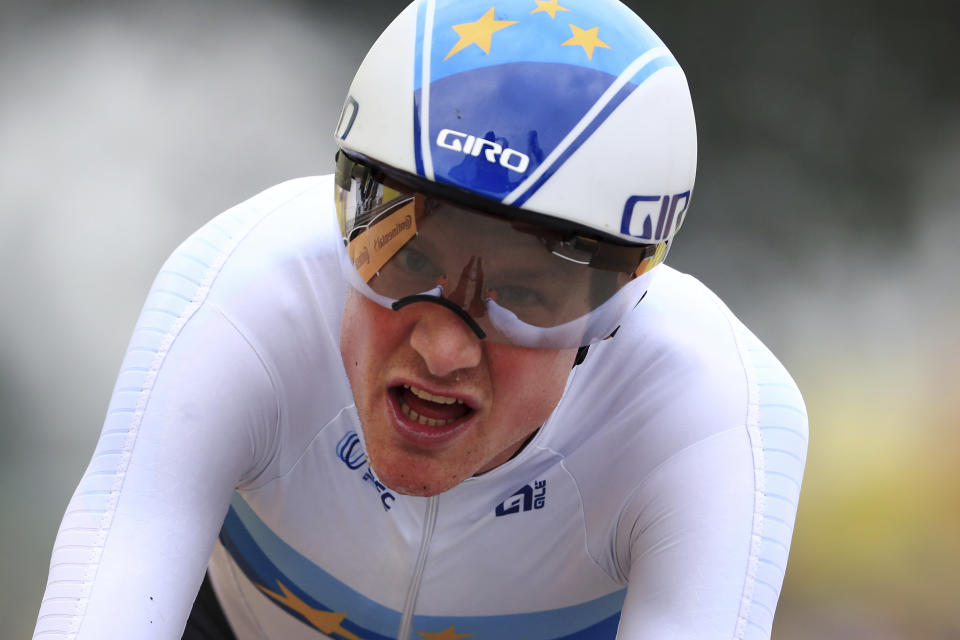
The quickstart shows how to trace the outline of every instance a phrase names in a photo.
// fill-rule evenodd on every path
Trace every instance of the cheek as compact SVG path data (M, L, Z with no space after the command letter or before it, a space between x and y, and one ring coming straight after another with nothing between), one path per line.
M513 352L500 357L491 353L492 370L495 395L502 407L515 415L525 416L525 420L540 426L555 408L561 397L576 356L576 350L553 351L512 348Z
M355 385L364 370L376 364L368 362L369 354L382 352L375 342L382 337L383 332L376 330L378 320L377 313L383 309L351 288L347 293L341 325L340 344L341 358L352 385Z
M341 323L340 340L340 351L345 369L352 383L354 374L359 365L360 355L360 346L361 342L358 337L358 318L359 314L357 295L353 290L348 289Z

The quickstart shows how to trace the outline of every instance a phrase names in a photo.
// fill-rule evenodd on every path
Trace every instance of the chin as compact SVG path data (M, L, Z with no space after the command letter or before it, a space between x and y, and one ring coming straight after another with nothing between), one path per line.
M436 464L431 461L417 460L418 456L389 456L393 460L384 460L373 452L368 452L369 462L378 480L396 493L417 497L431 497L449 490L461 483L469 474L463 475L446 470L435 468Z

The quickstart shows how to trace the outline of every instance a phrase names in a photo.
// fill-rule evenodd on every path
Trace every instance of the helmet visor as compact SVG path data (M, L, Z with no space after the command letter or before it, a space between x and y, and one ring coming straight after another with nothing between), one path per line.
M649 271L665 257L666 245L622 245L584 235L581 230L551 226L484 213L416 190L375 167L339 153L336 180L336 207L344 244L341 261L346 278L353 287L382 306L397 309L416 302L436 302L458 314L482 338L526 347L565 348L584 346L609 336L646 290Z

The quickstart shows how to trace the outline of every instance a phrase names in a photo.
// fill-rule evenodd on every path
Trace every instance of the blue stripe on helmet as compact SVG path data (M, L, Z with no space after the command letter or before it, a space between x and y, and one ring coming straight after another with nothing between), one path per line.
M494 67L488 67L449 77L432 83L429 110L429 132L435 180L467 188L499 201L519 186L540 164L584 116L616 78L606 73L577 66L548 63L513 63ZM524 172L513 171L502 161L507 150L521 153L528 159ZM459 140L459 150L444 147L442 134L445 130L454 132L453 137ZM471 102L469 98L472 87L483 87L483 99ZM470 137L487 141L491 145L468 141ZM487 153L494 144L499 145L501 152ZM415 101L419 103L421 98L419 91Z
M584 105L598 96L593 89L618 77L641 55L664 44L630 9L617 3L598 4L589 0L561 0L559 11L546 11L533 0L423 0L417 7L414 83L414 155L416 172L425 178L454 184L500 200L522 182L505 167L467 162L453 172L455 161L436 144L439 132L447 128L499 144L526 155L529 163L516 156L528 175L553 148L551 139L563 137L587 110ZM596 48L574 44L576 33L595 29ZM488 24L484 37L466 36L471 25ZM475 108L490 112L464 118L464 112ZM471 101L471 96L483 94L482 106ZM538 70L544 77L522 72L517 69ZM584 84L584 78L595 78Z
M634 90L655 72L665 67L678 66L676 60L671 56L665 55L650 61L627 83L620 90L586 127L580 134L533 184L510 203L514 206L522 207L556 172L593 134Z

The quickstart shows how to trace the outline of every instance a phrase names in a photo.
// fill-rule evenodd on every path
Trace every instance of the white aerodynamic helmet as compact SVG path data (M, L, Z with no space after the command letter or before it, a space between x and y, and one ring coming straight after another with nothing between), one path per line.
M557 348L588 345L610 335L647 289L652 268L662 261L689 208L696 168L696 130L689 89L677 61L650 28L627 7L613 0L420 0L410 5L391 23L370 50L354 78L338 124L337 210L346 249L343 253L346 276L354 287L384 306L398 308L418 301L437 302L459 314L482 337L524 346Z

